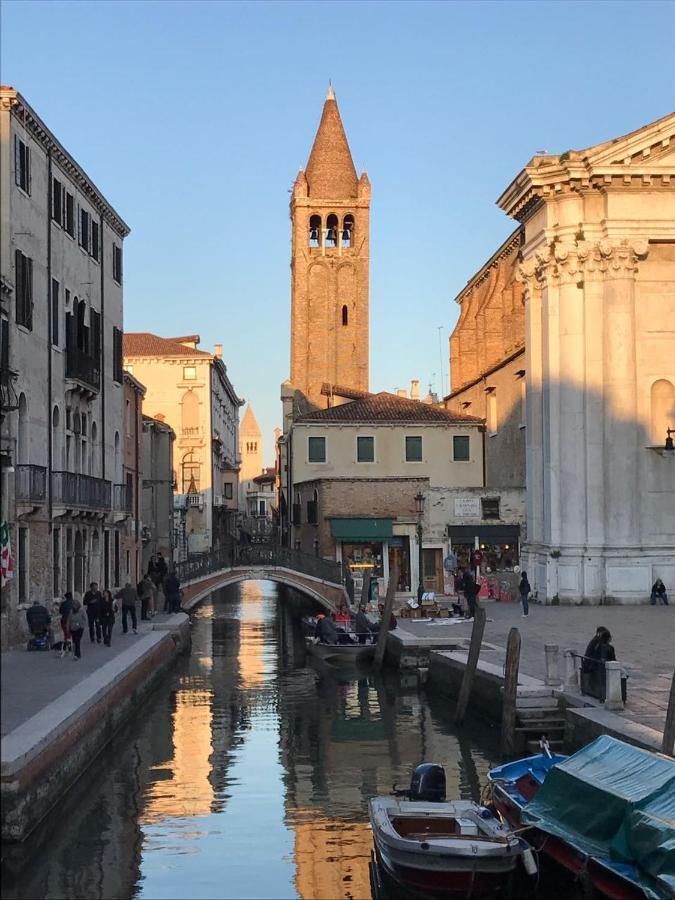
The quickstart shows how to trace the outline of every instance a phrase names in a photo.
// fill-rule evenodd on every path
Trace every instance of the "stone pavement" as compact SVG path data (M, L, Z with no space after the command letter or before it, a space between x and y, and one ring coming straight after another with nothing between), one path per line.
M62 658L53 651L37 651L29 652L24 649L3 651L1 661L1 688L0 693L1 735L7 734L115 657L134 644L151 631L154 623L160 625L170 617L162 612L149 621L138 622L139 635L123 634L120 613L116 618L110 647L90 642L88 632L83 636L81 647L82 659L74 663L71 653Z
M629 675L626 708L620 715L662 732L664 725L671 682L675 665L675 606L615 606L593 607L547 606L531 604L529 618L522 618L519 604L488 602L484 604L487 620L481 657L487 662L504 662L507 636L511 627L518 627L522 637L520 672L543 680L545 676L544 643L559 644L561 677L565 677L563 651L568 648L582 654L599 624L610 629L618 661L624 666ZM431 625L415 620L401 620L401 626L415 635L438 637L440 633L447 633L449 641L470 637L471 623L449 626Z

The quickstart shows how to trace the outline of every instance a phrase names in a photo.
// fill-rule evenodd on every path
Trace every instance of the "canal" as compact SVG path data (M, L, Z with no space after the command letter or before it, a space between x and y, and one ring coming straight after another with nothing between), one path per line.
M191 651L74 787L71 794L24 846L3 848L3 898L370 898L368 863L372 844L367 811L369 797L390 791L393 783L408 784L412 766L423 760L439 761L447 768L448 796L478 799L489 766L499 760L496 729L477 723L454 730L446 702L402 686L397 678L342 678L305 660L299 632L276 585L266 582L248 582L213 595L194 612Z

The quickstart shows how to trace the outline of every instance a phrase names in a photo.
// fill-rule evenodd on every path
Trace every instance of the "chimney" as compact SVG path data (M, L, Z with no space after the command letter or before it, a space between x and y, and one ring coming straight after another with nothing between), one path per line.
M223 343L214 343L214 356L219 359L222 359L223 351Z
M414 400L420 400L419 385L419 381L420 380L416 379L411 380L410 398Z
M396 390L396 394L398 397L407 398L408 396L407 390L404 388L399 388Z

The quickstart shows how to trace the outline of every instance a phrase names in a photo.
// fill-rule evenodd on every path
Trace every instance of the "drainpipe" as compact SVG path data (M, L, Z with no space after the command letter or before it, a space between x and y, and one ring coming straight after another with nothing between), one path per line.
M481 427L482 441L482 486L486 488L486 425Z
M53 505L51 476L52 472L53 441L52 406L53 399L52 394L53 316L52 309L52 262L51 258L52 244L51 215L53 203L52 153L50 148L47 155L48 171L47 245L47 262L48 338L47 342L48 352L48 392L47 428L48 436L47 444L48 450L47 478L48 514L48 531L51 537L53 527ZM49 541L51 545L49 552L52 557L52 566L54 565L53 552L53 541Z

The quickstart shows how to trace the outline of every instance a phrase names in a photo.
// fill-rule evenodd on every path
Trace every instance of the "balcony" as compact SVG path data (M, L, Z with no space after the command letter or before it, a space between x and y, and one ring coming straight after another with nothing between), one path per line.
M37 507L46 501L46 468L42 466L21 464L15 466L15 497L18 505Z
M111 482L88 475L61 471L52 473L52 497L54 505L75 509L82 509L103 512L110 511L112 487Z
M131 486L126 484L114 484L112 487L112 507L114 512L130 515L132 511L132 493Z
M67 347L66 354L66 377L77 381L90 390L97 393L100 389L100 360L75 346L71 344Z

